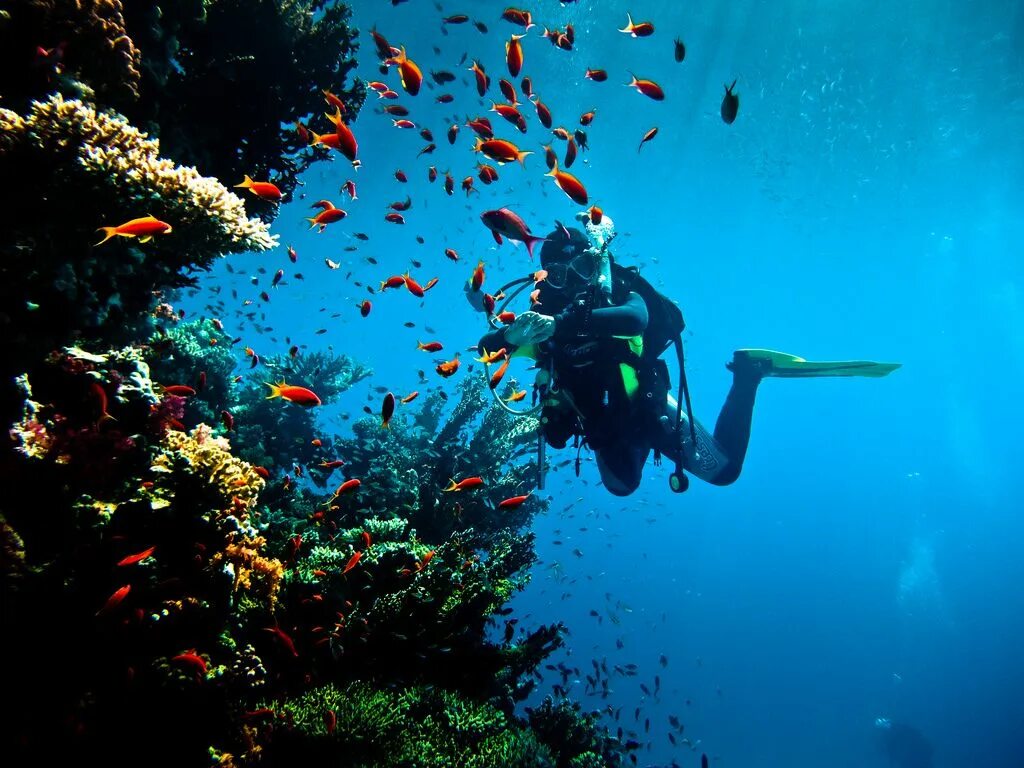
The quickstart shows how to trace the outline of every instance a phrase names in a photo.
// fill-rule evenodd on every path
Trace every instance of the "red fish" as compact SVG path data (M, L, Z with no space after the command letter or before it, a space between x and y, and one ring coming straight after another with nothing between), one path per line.
M502 323L507 325L515 322L516 316L515 312L509 311L505 311L498 314L497 317L498 321Z
M499 89L508 102L514 106L518 103L517 94L515 88L512 83L505 79L499 79ZM528 81L528 78L524 78L524 81Z
M399 182L406 183L408 179L405 173L400 169L395 170L395 177Z
M181 397L188 397L196 395L196 390L189 386L185 385L171 385L163 388L163 391L168 394Z
M361 558L363 553L360 551L356 551L351 557L342 571L341 575L344 575L351 571L359 562Z
M337 718L334 710L329 709L324 712L324 719L326 730L329 735L333 733L337 724Z
M321 468L329 471L340 467L345 465L345 461L340 459L331 460L322 462L318 465Z
M299 656L297 649L291 637L278 626L267 628L264 630L271 632L285 648L290 653L295 657Z
M591 124L596 113L596 109L585 113L580 116L579 121L582 126L587 126Z
M478 61L474 60L472 65L469 69L474 72L478 94L482 97L485 93L489 85L490 79L487 75L482 65L480 65Z
M626 27L618 31L629 34L634 38L650 36L655 32L653 23L649 22L642 22L636 25L632 20L630 15L627 11L627 18L628 22Z
M484 164L478 164L478 176L483 183L488 185L499 179L498 173L492 166Z
M501 164L508 162L517 161L524 165L524 158L533 152L529 151L522 151L514 144L508 141L497 139L485 140L478 138L474 147L474 151L482 153L487 157Z
M603 210L596 205L592 205L588 210L591 223L596 226L600 224L603 218Z
M443 344L438 341L432 341L427 343L417 342L417 349L431 353L435 353L441 351L443 348Z
M653 100L660 101L664 100L665 96L663 89L655 81L644 79L639 79L634 75L631 74L632 81L628 85L636 88L639 92Z
M396 404L395 396L389 391L385 396L382 404L381 413L381 428L389 428L391 419L394 413Z
M445 256L450 260L454 262L459 261L459 256L456 250L451 248L445 248Z
M472 274L470 281L471 286L473 291L479 291L485 279L484 263L483 261L479 261Z
M453 145L455 143L459 129L458 124L452 124L449 128L447 132L447 136L449 143Z
M529 493L525 495L522 495L511 497L502 501L498 505L498 509L515 509L522 505L529 497Z
M481 219L485 226L492 231L492 235L498 244L502 244L502 235L513 241L519 241L524 243L531 258L533 257L533 248L539 242L544 242L546 238L533 236L523 220L516 214L507 208L494 209L481 214Z
M335 133L321 136L314 133L314 144L322 144L339 151L350 161L355 162L358 150L358 143L352 131L344 121L339 110L333 115L327 114L326 116L335 125Z
M152 555L157 547L153 546L140 552L127 556L120 560L116 565L122 567L132 565L140 562L146 559Z
M105 615L111 612L119 606L127 596L131 590L131 584L119 587L109 598L96 614L98 616Z
M544 127L550 129L553 123L552 114L546 105L544 105L538 97L534 96L533 100L537 114L539 120Z
M575 141L573 138L569 138L567 142L566 152L564 162L564 166L567 168L572 166L577 156L577 146Z
M230 432L234 430L235 421L233 416L228 410L222 410L220 413L222 423L226 431Z
M592 69L588 68L585 74L585 78L590 79L595 82L605 82L608 77L606 70L600 69Z
M403 404L406 404L412 401L418 397L419 393L418 391L414 391L402 398L400 402Z
M271 394L266 399L271 399L279 397L297 405L307 407L318 406L322 404L321 400L315 393L305 387L289 385L283 381L279 384L267 383L271 390Z
M269 479L270 475L269 471L266 467L260 466L253 466L253 471L257 473L261 477L264 479Z
M244 175L244 179L242 183L235 185L235 188L244 188L248 189L256 196L266 201L273 202L279 202L282 198L282 194L279 188L274 184L270 182L258 182L251 179L248 175Z
M442 490L445 492L457 492L465 490L471 490L480 487L484 485L484 480L478 476L469 477L457 482L453 479L450 479L450 484Z
M310 222L310 229L318 227L321 234L328 225L342 220L347 216L347 212L334 206L330 201L322 200L311 207L322 207L321 211L313 217L307 217L306 220Z
M527 30L533 25L530 11L509 7L502 12L501 18L512 23L523 27Z
M491 377L489 381L490 389L494 389L499 385L505 374L508 368L511 358L506 356L503 364L499 368Z
M359 307L361 316L365 318L369 315L372 308L372 304L369 300L365 300L358 305Z
M370 548L372 544L372 538L369 532L364 530L360 535L360 537L365 549Z
M385 215L385 220L391 223L404 225L406 223L403 214L393 212Z
M107 227L100 227L97 231L103 231L106 237L95 245L101 245L116 236L129 238L138 237L140 242L149 242L155 235L171 233L172 229L171 225L157 219L151 215L134 219L117 226Z
M297 261L298 255L294 248L290 244L287 248L287 253L289 258L292 263L296 263Z
M361 480L357 478L353 478L345 481L337 488L334 494L335 497L354 491L359 488L361 484Z
M207 673L207 662L192 649L184 653L172 657L171 661L191 667L195 670L197 678L199 678Z
M407 129L415 128L415 123L410 120L402 118L403 119L393 119L393 123L394 127L400 128Z

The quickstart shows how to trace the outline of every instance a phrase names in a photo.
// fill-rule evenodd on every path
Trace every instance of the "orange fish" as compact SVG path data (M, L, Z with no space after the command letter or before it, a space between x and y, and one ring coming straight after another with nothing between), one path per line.
M393 119L393 126L399 128L404 129L408 129L415 128L415 124L413 121L406 119L403 118L399 119Z
M529 497L529 494L507 498L498 504L498 509L515 509L522 505Z
M431 353L434 353L442 350L443 346L441 342L437 341L432 341L427 343L417 342L417 349Z
M461 181L461 187L466 193L467 198L471 192L478 192L474 189L473 182L473 176L467 176Z
M603 210L596 205L592 205L588 210L591 223L596 226L601 223L603 216Z
M138 237L140 242L149 242L155 235L171 233L172 229L171 225L155 218L151 214L144 217L133 219L120 225L111 227L100 227L97 231L103 231L106 237L95 245L101 245L115 236L128 237Z
M567 168L572 166L577 156L577 146L574 138L569 138L567 144L564 162L564 166Z
M362 317L367 317L370 313L372 306L371 302L369 300L365 300L359 304L360 313Z
M196 395L196 389L186 385L172 385L162 388L165 393L181 397L188 397Z
M315 447L322 447L323 443L321 439L319 438L315 438L311 440L311 445Z
M381 428L389 428L391 419L394 413L396 402L395 396L389 391L385 396L382 404L381 413Z
M458 369L460 365L459 357L459 353L457 352L452 360L438 364L435 369L438 374L445 378L452 376Z
M525 157L533 153L530 151L522 151L514 144L508 141L497 139L484 140L481 138L477 138L474 150L501 164L508 162L517 161L523 164Z
M244 179L242 183L235 185L235 188L244 188L248 189L256 196L264 200L272 202L277 202L281 200L282 194L279 188L274 184L270 182L257 182L252 180L248 175L244 175Z
M455 492L474 489L484 485L484 480L478 476L474 476L462 480L457 483L454 479L450 479L450 484L442 490L445 492Z
M355 490L359 488L361 484L361 480L357 478L355 478L344 481L336 490L333 496L337 497L341 495Z
M398 224L405 224L405 220L403 215L399 213L392 212L385 215L385 220L391 223Z
M507 348L503 347L495 352L489 353L484 349L481 358L476 358L476 361L486 364L492 364L506 355Z
M335 133L321 136L313 132L314 144L322 144L339 151L350 161L355 162L358 150L358 144L354 134L342 118L340 109L333 115L328 114L324 115L335 125Z
M300 386L289 385L283 381L279 384L267 383L271 390L271 394L265 399L273 399L279 397L297 405L307 407L318 406L322 404L321 400L315 393L308 389Z
M312 207L320 206L323 209L314 217L306 217L306 220L310 222L310 229L318 227L321 234L328 225L342 220L347 216L347 212L341 209L337 208L329 201L323 200Z
M324 712L324 721L326 730L328 735L333 733L337 724L337 718L334 710L329 709Z
M504 363L499 368L491 377L489 381L489 385L492 390L496 388L499 385L505 374L509 365L511 358L506 356Z
M341 575L344 575L351 571L359 562L361 558L363 553L360 551L356 551L351 557L342 571Z
M482 65L480 65L478 61L474 60L472 65L469 69L474 72L478 93L482 97L485 93L489 85L490 79L487 75Z
M595 82L603 82L607 80L607 72L602 69L591 69L587 68L585 75L585 78L590 79Z
M634 38L650 36L655 32L653 23L649 22L642 22L636 25L632 20L630 15L627 11L627 18L628 22L626 27L618 31L629 34Z
M506 44L506 60L509 72L512 77L518 77L524 62L524 54L520 39L526 35L513 34L510 39Z
M483 183L489 185L498 179L498 173L492 166L484 164L478 164L477 168L479 169L478 176Z
M574 176L567 172L558 170L557 163L547 175L553 177L556 183L563 192L571 199L579 205L587 205L588 201L588 196L585 188L581 182Z
M509 311L505 311L498 314L497 317L498 321L506 325L515 322L516 316L515 312Z
M517 93L513 84L507 80L503 79L499 79L499 89L505 97L508 102L514 106L518 103ZM528 80L528 78L524 78L524 80Z
M659 129L657 127L653 127L646 132L641 140L640 144L638 146L638 154L645 143L653 139L657 134Z
M402 46L399 54L389 59L385 62L388 66L395 65L399 67L400 80L405 91L412 96L416 96L420 90L423 78L422 72L418 66L411 60L407 57L405 47Z
M519 402L525 399L527 392L526 390L522 390L517 392L513 392L509 397L505 398L505 402Z
M456 263L459 259L459 256L456 250L451 248L445 248L445 256L452 261Z
M400 401L402 404L406 404L412 401L418 397L419 393L418 391L414 391L402 398Z
M382 292L391 288L396 288L405 284L406 276L404 275L397 275L389 277L387 280L381 282L379 290Z
M653 100L660 101L664 100L665 96L663 89L655 81L644 79L639 79L631 73L632 80L628 85L636 88L639 92Z
M581 115L579 121L582 126L587 126L591 124L593 120L596 113L596 109L585 113Z
M96 614L98 616L107 614L116 609L129 593L131 590L131 584L119 587L109 598Z
M152 555L156 548L155 546L125 557L117 563L117 566L123 567L138 563L146 559Z
M322 89L325 100L328 104L335 107L340 113L344 114L348 110L342 100L327 89Z

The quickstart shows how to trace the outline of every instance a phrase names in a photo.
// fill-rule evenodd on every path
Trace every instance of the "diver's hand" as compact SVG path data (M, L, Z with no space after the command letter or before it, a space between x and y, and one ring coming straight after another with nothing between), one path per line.
M527 311L518 316L512 325L505 330L505 340L516 347L531 344L537 344L547 340L553 335L555 328L555 317L531 311Z

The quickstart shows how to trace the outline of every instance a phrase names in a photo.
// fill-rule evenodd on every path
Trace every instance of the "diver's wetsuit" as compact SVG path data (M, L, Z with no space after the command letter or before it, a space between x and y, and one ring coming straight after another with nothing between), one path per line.
M640 485L644 464L654 448L674 462L682 451L684 468L693 475L716 485L727 485L738 479L748 446L756 390L761 377L756 371L737 370L712 435L698 422L694 424L698 451L693 450L686 414L682 414L680 438L675 435L676 405L670 396L665 405L666 427L651 419L641 426L635 418L617 419L594 446L599 470L606 488L615 495L628 496ZM602 339L640 336L648 325L648 310L643 298L631 291L621 304L592 310L586 321L586 335L580 336L583 319L580 313L563 311L557 315L554 335L540 354L555 354L555 377L577 402L586 402L589 395L608 389L606 366L604 376L593 374L600 368L575 361L584 358L586 347L596 348ZM489 332L480 342L480 348L491 350L507 347L510 354L517 349L504 340L504 329ZM588 439L603 426L585 418L584 430ZM631 411L634 407L629 401L615 404L615 408ZM565 442L551 440L549 432L549 443L562 448Z

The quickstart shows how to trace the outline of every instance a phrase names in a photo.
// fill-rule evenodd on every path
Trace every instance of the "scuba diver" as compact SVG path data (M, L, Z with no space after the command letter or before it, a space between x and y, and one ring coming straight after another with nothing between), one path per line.
M615 236L614 225L606 215L596 226L585 212L576 217L583 229L558 224L542 245L540 260L547 277L537 283L535 310L522 313L511 324L500 328L491 315L492 330L478 342L483 355L505 348L507 355L525 355L536 359L539 372L533 393L541 421L539 460L543 488L544 444L563 449L571 439L577 449L576 474L580 469L579 449L593 449L604 486L615 496L629 496L640 484L644 465L653 450L656 464L665 455L675 464L669 486L677 493L688 488L687 472L707 482L724 487L739 477L747 450L757 387L764 377L883 376L900 366L862 361L812 363L795 356L769 350L739 349L726 366L734 378L712 433L694 419L686 384L681 334L685 326L680 308L653 288L635 269L617 264L608 248ZM661 355L674 344L681 370L676 396L672 397L668 368ZM523 278L503 287L499 297L512 285L533 279Z
M888 718L881 717L876 719L874 724L879 738L878 745L880 749L889 759L889 767L894 768L932 768L933 747L921 732L908 724L895 722Z

